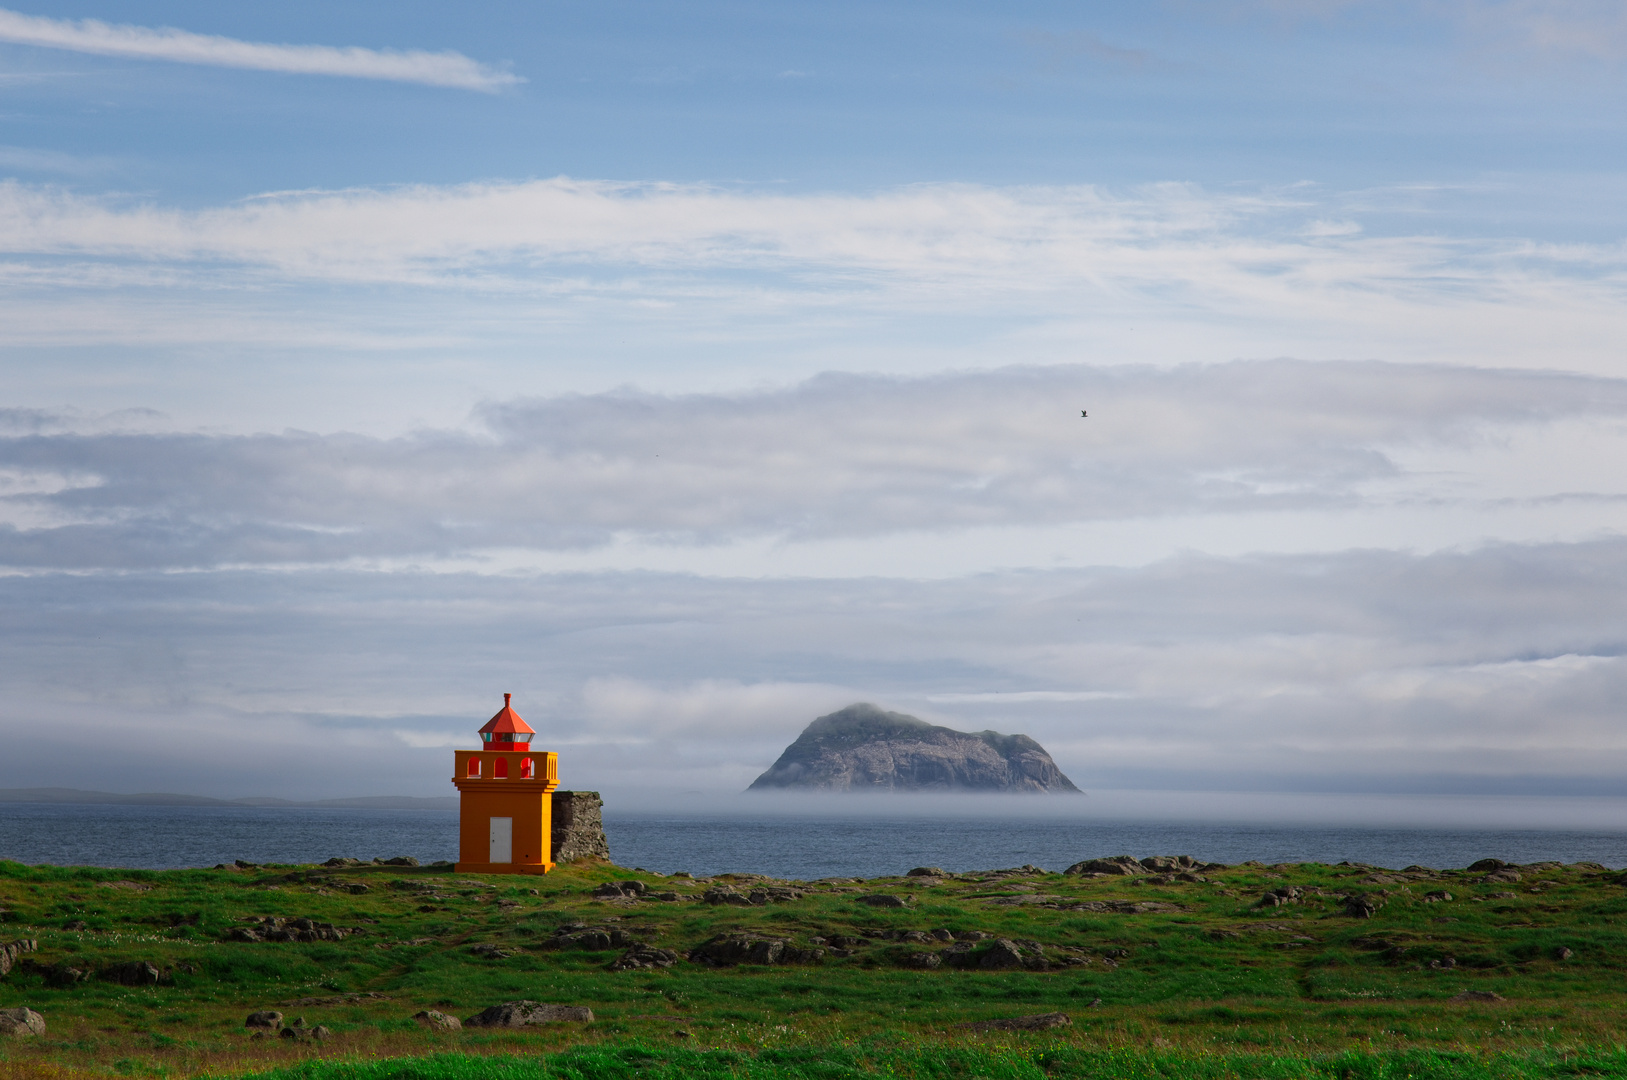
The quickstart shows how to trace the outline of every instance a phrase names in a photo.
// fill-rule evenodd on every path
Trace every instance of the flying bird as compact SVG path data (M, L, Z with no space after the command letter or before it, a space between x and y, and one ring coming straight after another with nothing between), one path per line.
M1088 416L1087 410L1081 410L1081 417L1083 418Z

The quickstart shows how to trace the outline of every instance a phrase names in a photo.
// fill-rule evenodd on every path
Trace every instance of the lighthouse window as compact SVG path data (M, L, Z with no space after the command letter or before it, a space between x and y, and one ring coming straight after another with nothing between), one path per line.
M520 765L520 777L523 779L533 779L535 776L534 759L527 757L521 760Z
M507 758L497 758L494 764L493 777L499 779L508 777Z
M480 759L471 757L468 762L468 777L479 777L481 773Z

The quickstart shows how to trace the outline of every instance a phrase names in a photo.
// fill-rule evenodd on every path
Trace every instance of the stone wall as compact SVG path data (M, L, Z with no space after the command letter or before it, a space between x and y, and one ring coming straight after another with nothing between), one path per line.
M598 792L582 791L555 791L552 795L552 862L563 863L591 857L609 860L610 853L602 822L602 801Z

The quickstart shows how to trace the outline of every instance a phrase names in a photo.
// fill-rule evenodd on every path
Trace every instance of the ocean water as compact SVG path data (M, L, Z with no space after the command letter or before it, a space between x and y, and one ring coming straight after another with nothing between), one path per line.
M700 875L747 871L794 879L882 876L927 864L955 872L1032 864L1055 871L1086 858L1118 854L1186 854L1211 862L1358 862L1393 868L1417 864L1441 868L1461 867L1486 856L1514 862L1593 861L1615 868L1627 866L1627 831L1592 829L1435 828L1158 821L1098 821L1051 817L848 816L606 814L606 828L614 861L623 866ZM456 813L446 811L285 808L0 804L0 857L25 863L155 869L204 866L240 859L260 863L313 863L335 856L367 858L410 855L424 862L456 858Z

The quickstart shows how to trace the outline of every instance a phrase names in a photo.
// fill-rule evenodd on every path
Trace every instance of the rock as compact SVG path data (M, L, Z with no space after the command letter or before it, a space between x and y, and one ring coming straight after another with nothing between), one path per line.
M722 934L708 940L690 951L687 958L692 962L715 966L733 966L739 964L775 965L779 964L818 963L824 959L825 950L821 948L799 949L783 939L767 938L749 934Z
M415 1014L413 1019L425 1028L432 1030L456 1031L462 1029L463 1025L462 1021L455 1017L433 1010L426 1010Z
M1521 880L1521 875L1513 869L1505 868L1488 873L1480 880L1484 884L1499 883L1513 883Z
M47 983L52 986L66 988L74 986L86 980L91 976L89 970L67 965L57 965L49 970L46 976Z
M1443 890L1428 893L1422 899L1422 903L1429 903L1448 902L1454 899L1453 894Z
M244 1024L246 1028L256 1029L275 1030L282 1026L283 1014L277 1011L268 1011L253 1012L246 1019Z
M98 974L98 978L102 980L128 986L156 985L160 980L161 974L157 968L148 962L140 961L133 961L102 969Z
M934 867L917 867L907 871L906 877L943 877L947 876L945 871L940 868Z
M281 1028L280 1036L285 1039L292 1039L296 1040L302 1037L306 1034L302 1029L292 1026Z
M319 1041L324 1041L332 1036L331 1030L324 1025L318 1025L311 1029L310 1036L313 1040Z
M1141 865L1150 872L1171 873L1198 869L1201 865L1192 856L1154 856L1140 860Z
M587 858L610 860L610 851L602 822L602 801L598 792L586 791L554 791L552 795L551 819L552 833L552 860L557 863L565 863Z
M554 947L599 951L614 948L623 948L639 944L630 933L619 928L587 927L580 924L568 924L555 931L547 942Z
M351 867L364 865L362 860L353 858L347 858L335 857L326 861L322 865L330 868Z
M366 894L370 891L370 887L366 884L362 883L351 883L346 885L346 890L349 894L356 895L362 895Z
M226 939L232 941L255 942L304 942L344 940L347 935L356 932L306 918L266 917L252 927L236 927L227 932Z
M629 897L636 898L643 895L647 891L647 887L643 882L633 880L629 881L607 882L596 887L591 894L597 899L616 899Z
M37 941L33 939L20 939L0 947L0 977L3 977L10 972L19 956L37 951Z
M1071 1019L1066 1014L1058 1012L1037 1015L968 1023L958 1025L965 1029L974 1031L997 1030L1022 1030L1031 1031L1052 1029L1071 1025ZM1100 998L1092 1002L1092 1007L1098 1006Z
M503 959L511 957L516 954L491 943L474 945L469 951L476 955L491 959Z
M679 958L679 954L673 950L661 949L640 945L629 950L611 964L609 970L620 971L671 967Z
M1122 855L1113 857L1085 860L1074 864L1065 870L1064 874L1073 875L1102 874L1128 876L1146 873L1146 869L1132 856Z
M1372 918L1387 902L1381 894L1357 894L1346 899L1344 910L1344 914L1353 918Z
M1290 886L1273 889L1264 893L1256 903L1257 907L1280 907L1297 901L1302 896L1300 888Z
M943 961L939 953L924 951L909 954L902 960L903 966L923 970L931 970L940 967Z
M1482 859L1470 865L1467 870L1474 873L1485 873L1500 870L1511 865L1501 860L1495 859Z
M416 867L420 865L419 861L415 857L399 856L384 860L382 865L397 866Z
M1026 958L1022 950L1011 939L999 938L993 944L983 951L978 961L978 967L987 970L1000 970L1024 967Z
M43 1036L46 1032L46 1025L43 1015L25 1006L11 1009L0 1009L0 1036Z
M67 931L84 931L88 929L88 924L83 920L70 920L63 925L63 929Z
M1554 954L1556 959L1560 961L1568 961L1573 957L1574 953L1570 948L1561 946L1556 949Z
M721 885L707 889L702 896L703 902L712 905L724 905L751 906L750 897L727 885Z
M1492 991L1474 990L1466 990L1448 999L1454 1002L1499 1002L1505 1000L1502 996Z
M910 906L907 898L889 894L873 894L854 898L855 902L881 908L904 908Z
M542 1004L527 1000L519 1000L490 1007L462 1022L465 1027L495 1027L512 1028L538 1024L560 1022L594 1022L594 1015L588 1007L551 1004Z
M859 791L977 790L981 791L1078 793L1077 787L1060 771L1044 748L1026 735L1005 735L990 731L965 733L860 703L813 720L767 771L752 782L751 790L796 789Z

